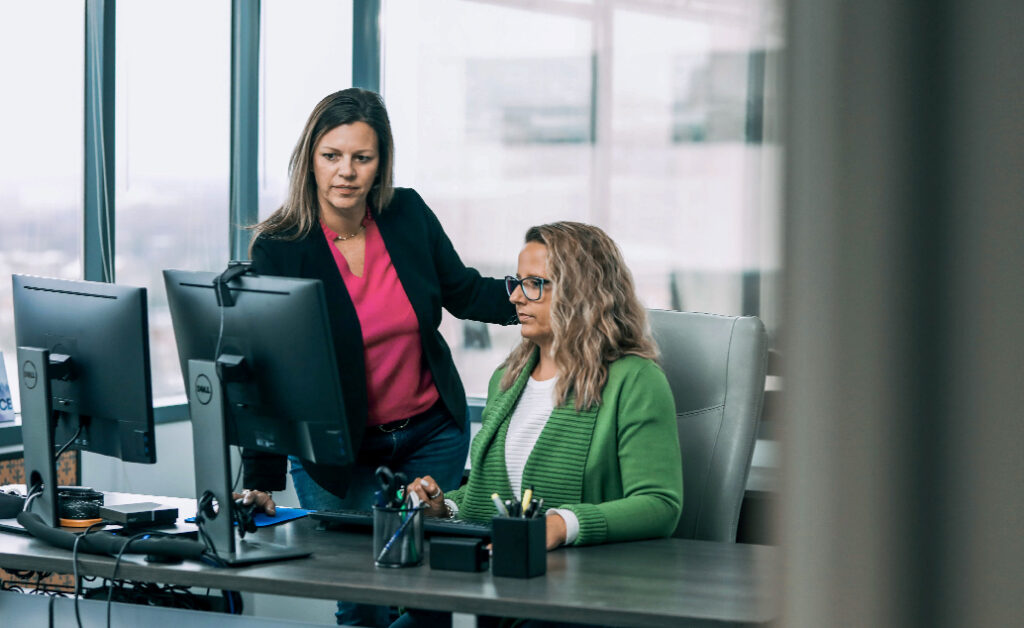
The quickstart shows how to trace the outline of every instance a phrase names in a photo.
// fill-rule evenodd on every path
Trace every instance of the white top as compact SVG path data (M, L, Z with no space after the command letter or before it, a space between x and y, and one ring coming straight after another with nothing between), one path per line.
M555 407L554 398L557 376L543 381L536 380L530 376L511 416L505 442L506 467L513 494L521 500L522 494L522 476L527 460ZM579 520L571 510L563 509L549 509L546 514L559 514L566 522L567 533L566 544L570 544L577 538L579 531Z
M511 416L505 440L505 454L507 471L513 494L520 499L522 492L522 475L528 458L534 447L554 408L554 392L558 377L542 381L538 381L529 377Z

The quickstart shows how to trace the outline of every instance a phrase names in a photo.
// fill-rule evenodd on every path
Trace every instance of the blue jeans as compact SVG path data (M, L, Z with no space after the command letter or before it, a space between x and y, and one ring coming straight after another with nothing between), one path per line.
M469 449L469 429L460 429L442 404L438 403L426 412L411 418L405 427L388 432L368 426L352 472L351 481L347 495L342 499L315 483L304 469L299 459L290 456L292 478L302 509L333 510L345 509L370 510L374 501L374 493L380 488L375 479L375 471L381 465L387 465L392 471L404 473L409 481L430 474L444 491L454 490L460 485ZM394 618L387 607L351 603L339 601L336 616L339 625L388 626Z

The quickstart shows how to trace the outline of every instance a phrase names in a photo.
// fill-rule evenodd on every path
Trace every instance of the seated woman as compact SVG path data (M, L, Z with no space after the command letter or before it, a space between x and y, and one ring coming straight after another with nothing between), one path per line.
M548 550L563 545L582 545L670 536L676 526L682 510L682 472L673 398L665 376L655 361L656 349L648 330L646 312L636 296L633 280L615 243L599 228L579 223L561 222L529 228L518 262L517 277L506 277L506 288L519 316L523 340L491 377L482 427L471 445L471 474L467 485L444 494L431 476L416 478L409 486L428 506L427 515L489 521L496 513L491 494L518 501L529 487L545 512Z

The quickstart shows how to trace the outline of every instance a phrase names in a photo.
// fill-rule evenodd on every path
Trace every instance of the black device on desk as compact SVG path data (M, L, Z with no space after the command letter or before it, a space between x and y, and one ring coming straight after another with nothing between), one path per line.
M68 447L115 457L127 462L156 463L148 336L146 288L91 282L13 275L13 297L22 411L25 474L31 509L50 527L58 526L60 509L56 476L56 458Z
M99 515L105 520L115 522L127 527L148 526L157 526L174 524L178 517L178 509L153 502L137 502L139 503L119 504L99 507Z
M231 518L219 516L213 504L231 504L232 479L227 447L234 445L284 455L294 455L310 462L344 465L353 461L323 287L319 280L247 276L248 267L235 263L222 273L164 270L164 279L192 418L199 516L221 559L235 565L309 555L300 549L236 540Z

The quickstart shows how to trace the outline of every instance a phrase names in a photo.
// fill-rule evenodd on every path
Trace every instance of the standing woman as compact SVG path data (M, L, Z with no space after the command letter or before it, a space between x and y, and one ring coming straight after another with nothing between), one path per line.
M394 147L387 111L379 94L353 87L327 96L313 109L291 158L289 193L284 205L255 227L251 251L255 271L265 275L320 279L324 286L352 446L358 457L350 470L290 459L294 484L303 508L369 510L377 485L372 475L382 463L411 477L430 474L447 490L459 487L469 445L465 393L448 348L439 331L443 307L458 318L503 324L516 323L514 307L508 302L503 280L486 278L462 263L436 217L414 190L392 187ZM274 513L271 491L285 489L286 458L259 452L244 451L246 500Z

